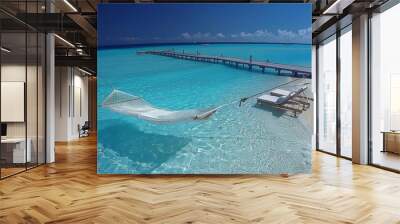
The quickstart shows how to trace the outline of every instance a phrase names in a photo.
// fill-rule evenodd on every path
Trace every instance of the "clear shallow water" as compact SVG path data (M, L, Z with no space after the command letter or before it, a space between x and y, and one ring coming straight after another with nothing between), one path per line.
M99 106L98 111L98 173L134 174L151 173L173 174L234 173L297 173L310 171L311 130L305 127L299 119L285 116L278 110L272 110L267 107L256 107L254 97L240 107L237 103L224 107L207 121L169 124L156 124L110 111ZM153 49L168 49L183 50L187 52L214 55L224 55L247 59L251 54L254 60L268 60L274 62L309 66L311 58L311 47L306 45L242 44L212 44L210 45L193 45L157 46L134 48L107 49L98 51L98 105L115 88L139 96L158 107L173 109L206 108L221 105L273 87L291 80L291 78L272 74L252 72L245 69L235 69L224 65L190 61L151 55L136 55L136 51Z

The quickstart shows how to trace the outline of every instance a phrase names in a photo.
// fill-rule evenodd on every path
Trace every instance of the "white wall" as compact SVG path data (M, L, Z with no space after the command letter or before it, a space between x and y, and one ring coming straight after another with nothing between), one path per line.
M69 137L68 135L69 131L68 116L69 118L69 102L68 104L69 99L68 90L70 82L69 68L65 67L56 67L55 70L55 141L67 141Z
M69 141L79 138L78 125L83 125L88 119L88 78L76 68L68 67L56 67L55 100L55 122L56 124L55 141Z
M36 136L36 122L37 118L36 111L37 104L36 85L37 82L36 77L36 66L29 66L25 67L25 64L3 64L1 67L1 82L12 82L14 81L27 83L25 79L27 74L28 79L27 96L27 104L28 134L28 138L30 133L29 131L31 127L35 132ZM7 122L7 131L9 137L25 137L25 122ZM3 110L7 110L7 108L0 108ZM39 105L40 108L43 105Z
M20 81L25 82L25 68L26 70L25 64L3 64L1 67L2 81Z
M74 88L73 96L74 102L70 104L73 105L71 104L75 105L71 109L72 113L71 126L72 127L71 134L74 138L78 138L79 136L78 127L77 129L78 124L83 125L85 121L88 121L88 77L86 76L82 76L82 72L77 75L76 74L77 69L75 71L74 80L73 84Z
M1 81L12 81L25 82L26 69L25 64L5 64L1 66ZM9 122L11 123L7 123L7 137L25 137L25 122ZM1 110L6 110L6 108L1 108Z

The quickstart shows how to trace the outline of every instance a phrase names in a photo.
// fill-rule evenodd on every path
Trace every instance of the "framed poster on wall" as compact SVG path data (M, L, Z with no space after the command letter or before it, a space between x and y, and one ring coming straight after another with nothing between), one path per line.
M24 122L25 106L24 107L25 99L25 82L11 82L1 81L1 109L2 107L1 114L1 122Z
M311 4L100 4L98 10L98 117L98 173L103 174L269 174L310 172L313 105L311 82Z

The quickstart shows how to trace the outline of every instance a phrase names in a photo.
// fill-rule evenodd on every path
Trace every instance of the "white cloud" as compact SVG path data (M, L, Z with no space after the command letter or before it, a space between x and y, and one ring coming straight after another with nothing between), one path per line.
M297 36L296 35L293 31L286 30L283 30L279 29L277 32L279 37L284 38L291 39Z
M198 32L192 35L193 39L197 39L208 38L210 37L210 33L204 33Z
M225 35L222 33L218 33L214 35L214 34L208 32L204 33L200 32L194 33L190 33L186 32L181 34L182 37L187 40L200 41L210 41L222 38L225 38Z
M222 33L218 33L216 36L220 38L225 38L225 35Z
M244 38L248 37L252 37L252 34L251 33L241 32L239 35L239 36Z
M295 31L289 30L279 29L278 31L274 32L269 31L265 29L260 29L253 32L242 32L235 34L231 34L230 37L237 40L239 39L244 41L248 41L271 42L286 42L301 43L305 43L311 40L311 28L304 28L306 29L302 29L296 30Z
M188 40L195 41L220 41L224 40L241 41L269 42L300 43L308 43L311 39L311 35L312 31L311 28L303 28L305 29L294 30L280 29L274 32L270 31L266 29L259 29L252 32L247 32L243 31L238 33L225 34L220 32L220 33L213 34L208 32L204 33L200 32L192 33L186 32L181 34L181 38Z
M311 34L311 28L312 27L298 30L298 34L302 36L305 35L309 34L310 32Z
M188 33L186 32L181 34L184 39L190 39L191 37L192 36Z
M237 34L231 34L232 39L233 38L237 38L240 37L245 40L257 40L261 41L264 40L269 39L275 35L267 30L262 30L260 29L253 32L241 32Z
M305 40L310 40L312 37L312 30L310 26L309 28L303 29L299 29L297 32L300 37L304 40L307 41Z
M273 36L273 34L267 30L258 30L254 32L254 35L258 37L268 37Z

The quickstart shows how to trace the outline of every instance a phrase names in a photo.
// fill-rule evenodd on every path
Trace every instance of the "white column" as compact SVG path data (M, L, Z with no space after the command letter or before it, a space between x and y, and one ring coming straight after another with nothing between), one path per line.
M361 164L368 164L368 15L362 15L354 19L353 18L352 31L352 85L352 92L353 96L352 105L352 159L354 163Z
M46 55L47 59L46 84L47 89L46 90L46 146L47 144L46 153L46 163L51 163L55 161L55 147L54 143L55 125L55 52L54 47L55 49L54 34L47 34L46 39L47 50Z
M50 33L46 35L46 97L46 163L50 163L55 162L55 146L54 142L55 126L55 43L54 34ZM50 1L46 1L47 12L54 12L54 6Z

